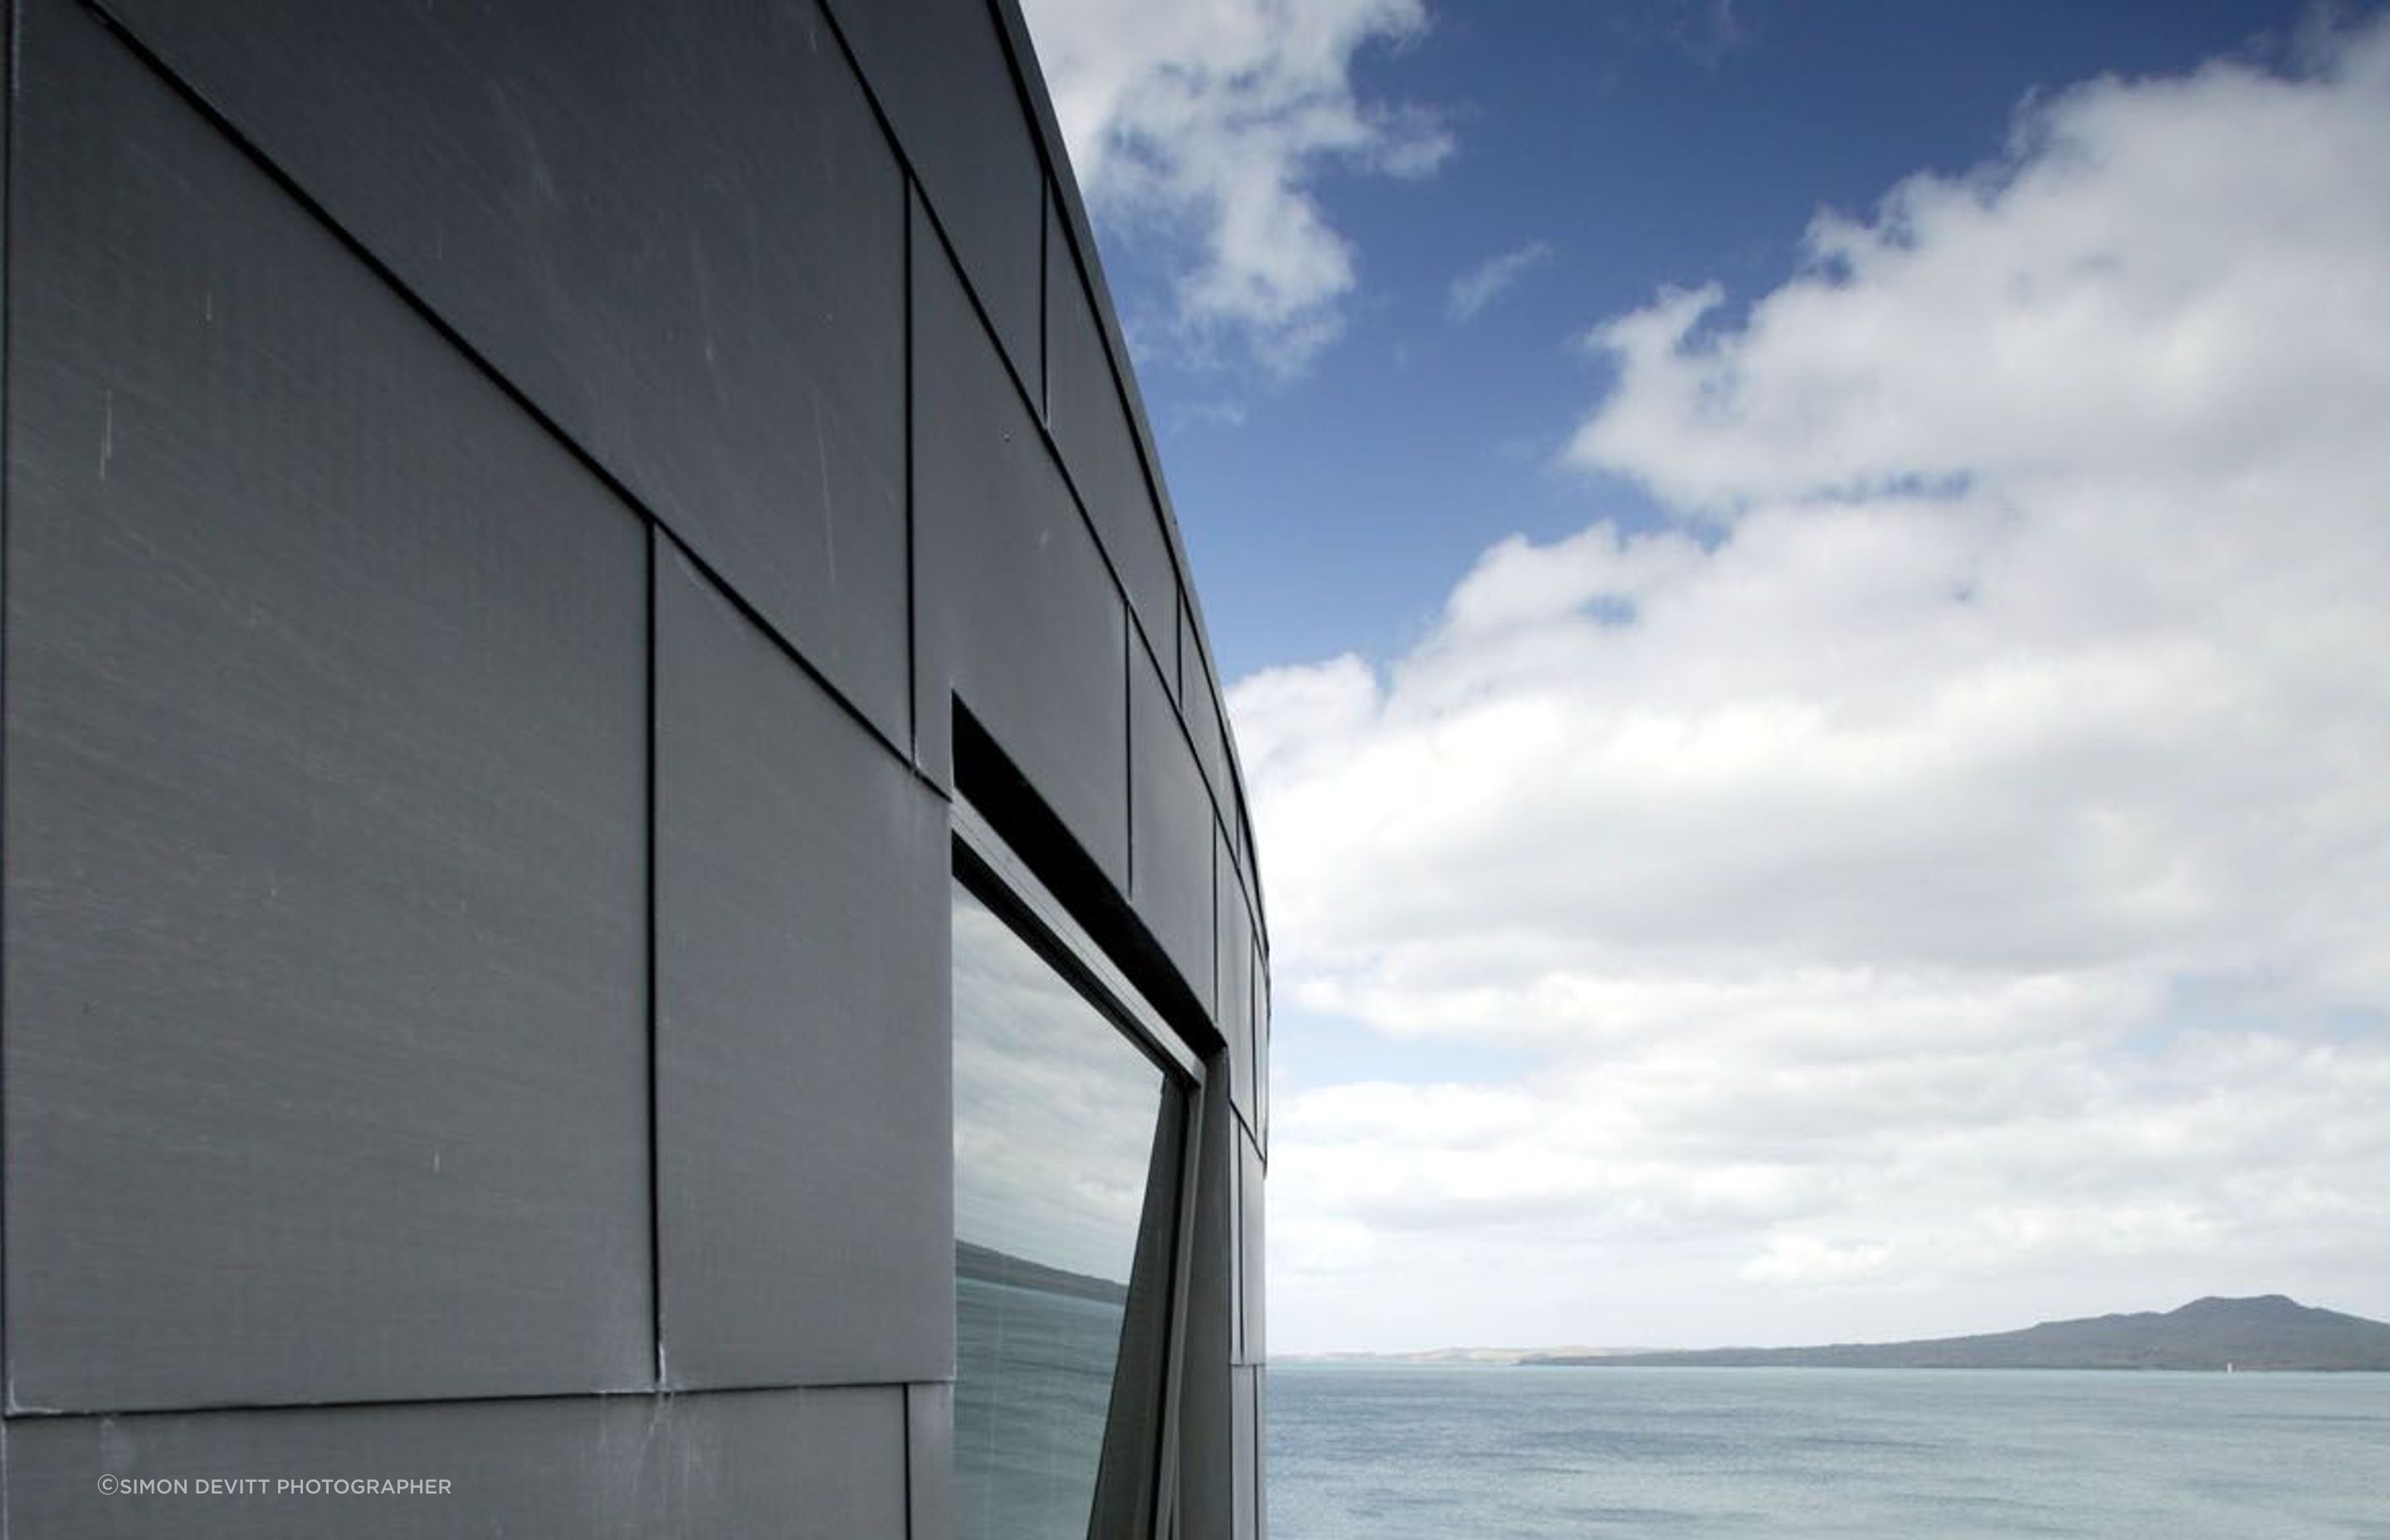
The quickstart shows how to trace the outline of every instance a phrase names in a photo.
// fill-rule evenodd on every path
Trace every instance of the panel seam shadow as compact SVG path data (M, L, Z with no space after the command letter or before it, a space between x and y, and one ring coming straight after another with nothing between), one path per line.
M920 1518L915 1482L915 1450L914 1385L909 1381L902 1387L901 1394L903 1469L902 1476L905 1495L906 1533L908 1540L920 1540ZM0 1540L6 1540L5 1534L0 1534Z
M905 527L907 763L919 769L921 751L921 670L919 528L915 465L917 453L915 336L917 276L915 272L914 204L927 202L900 151L893 152L903 187L900 220L900 260L903 265L902 347L903 438L903 498ZM848 70L868 99L868 88L850 59ZM883 123L881 135L895 151L893 139Z
M657 1401L660 1392L650 1386L631 1386L613 1389L367 1399L263 1402L220 1401L125 1408L19 1408L5 1418L6 1426L81 1421L125 1421L148 1418L238 1415L290 1415L320 1412L338 1413L579 1403L624 1404ZM904 1392L906 1381L863 1380L825 1383L765 1383L711 1386L670 1392L672 1399L854 1392Z
M11 594L8 553L13 413L9 389L15 334L15 280L12 262L19 61L22 6L14 0L0 0L6 6L5 99L0 104L0 1062L4 1062L7 1030L6 955L7 758L6 752L7 680L14 658L6 635ZM9 1178L14 1163L6 1161L6 1072L0 1067L0 1409L16 1411L13 1345L7 1328L7 1224ZM5 1498L6 1428L0 1423L0 1540L6 1540L8 1528Z
M646 545L645 855L649 1196L650 1260L651 1372L658 1393L669 1392L663 1293L662 1162L660 930L659 823L660 819L658 685L660 650L658 587L662 580L658 534L651 529Z

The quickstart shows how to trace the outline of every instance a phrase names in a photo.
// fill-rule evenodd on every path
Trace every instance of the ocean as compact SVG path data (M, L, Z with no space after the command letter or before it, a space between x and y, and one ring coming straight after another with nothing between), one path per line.
M1267 1523L1274 1540L1500 1540L1575 1536L1832 1537L1836 1540L1987 1540L2042 1535L2077 1540L2390 1540L2390 1375L2225 1374L1869 1369L1413 1367L1277 1364L1267 1372Z

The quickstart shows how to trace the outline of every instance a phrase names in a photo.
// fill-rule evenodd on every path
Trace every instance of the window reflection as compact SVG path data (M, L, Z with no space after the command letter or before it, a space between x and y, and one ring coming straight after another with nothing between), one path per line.
M1176 1084L1007 923L957 882L953 895L957 1369L955 1426L957 1524L963 1540L1082 1540L1095 1526L1107 1534L1142 1532L1158 1443L1159 1387L1185 1098Z

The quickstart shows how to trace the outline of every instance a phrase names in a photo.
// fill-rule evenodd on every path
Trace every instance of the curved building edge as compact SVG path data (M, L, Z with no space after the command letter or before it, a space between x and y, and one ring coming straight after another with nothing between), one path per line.
M1268 938L1242 776L1165 481L1055 115L1014 0L763 0L662 9L623 1L335 7L297 0L9 0L6 134L0 959L1 1533L28 1534L953 1534L956 1340L951 888L967 859L1034 898L1020 913L1156 1024L1195 1091L1153 1513L1122 1534L1259 1535L1266 1346L1262 1199L1268 1126Z

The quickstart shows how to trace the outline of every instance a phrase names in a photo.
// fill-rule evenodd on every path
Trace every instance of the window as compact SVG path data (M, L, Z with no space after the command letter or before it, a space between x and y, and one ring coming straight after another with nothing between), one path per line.
M1177 1222L1186 1174L1191 1059L1178 1059L1126 987L1103 988L1103 960L1072 928L1069 943L1039 920L1054 918L984 866L968 860L953 892L957 1373L954 1428L957 1534L964 1540L1064 1540L1150 1534L1163 1469L1164 1374L1174 1317Z

